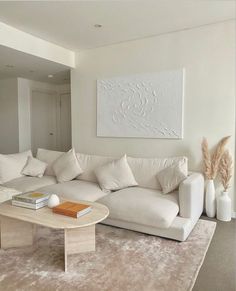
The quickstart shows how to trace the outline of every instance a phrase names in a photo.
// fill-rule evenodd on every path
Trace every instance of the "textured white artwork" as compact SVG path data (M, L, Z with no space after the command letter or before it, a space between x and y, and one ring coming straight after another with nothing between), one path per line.
M170 71L165 71L157 73L110 78L97 81L97 135L105 137L133 137L156 138L169 138L178 139L183 137L183 105L184 83L184 69Z

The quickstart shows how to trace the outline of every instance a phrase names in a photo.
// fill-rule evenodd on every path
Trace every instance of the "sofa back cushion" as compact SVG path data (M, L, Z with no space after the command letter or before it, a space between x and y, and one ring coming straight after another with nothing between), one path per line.
M157 158L139 158L127 157L128 163L137 182L140 187L142 187L161 190L161 186L156 177L157 173L165 168L173 165L180 162L182 171L187 175L188 173L188 161L186 157ZM87 181L94 182L98 182L94 172L95 169L112 161L118 159L114 157L108 157L102 156L77 153L77 157L80 165L83 171L81 175L77 177L77 179Z
M80 165L83 171L83 173L77 177L77 179L87 181L93 182L97 183L97 179L94 172L95 169L108 163L118 158L110 157L108 157L95 155L91 155L87 154L77 153L77 157Z
M188 158L181 156L183 157L157 158L139 158L127 157L128 163L137 182L139 186L147 188L161 190L161 186L156 177L157 173L165 168L173 165L180 162L182 170L187 176L188 172ZM80 166L83 171L84 172L75 179L81 180L98 183L98 182L94 172L95 169L112 161L118 159L117 157L110 157L77 153L76 155ZM37 159L47 163L48 165L44 175L49 175L56 176L52 168L53 163L63 152L47 150L45 149L38 149L37 155Z
M186 157L182 157L160 158L138 158L128 157L128 162L135 178L139 186L146 188L161 190L162 189L160 184L156 177L157 173L165 168L166 168L175 164L180 163L181 165L181 169L186 176L187 176L188 172L188 161Z
M0 155L0 184L2 184L9 181L23 176L21 173L27 162L29 156L33 156L31 150L23 152L14 154L5 155L1 154Z
M47 167L45 171L44 175L53 176L55 176L54 169L53 171L52 165L56 159L58 159L64 152L48 150L47 149L43 149L39 148L37 151L37 153L36 158L41 161L47 163Z

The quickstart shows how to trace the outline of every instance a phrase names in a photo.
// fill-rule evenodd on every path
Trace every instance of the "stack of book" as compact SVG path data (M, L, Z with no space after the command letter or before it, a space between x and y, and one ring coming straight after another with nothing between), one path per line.
M71 202L64 202L55 207L53 207L53 211L54 213L69 216L75 218L81 217L82 216L88 213L92 210L92 207L89 205L77 203Z
M27 193L16 195L12 197L12 205L17 206L23 207L36 210L43 207L47 205L48 201L50 195L36 192L30 192L28 193Z

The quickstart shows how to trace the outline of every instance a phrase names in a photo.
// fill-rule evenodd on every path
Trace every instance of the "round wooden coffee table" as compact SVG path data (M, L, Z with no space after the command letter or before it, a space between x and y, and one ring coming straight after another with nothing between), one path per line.
M109 215L109 211L107 207L99 203L86 201L68 201L90 205L92 206L92 211L78 218L73 218L58 214L53 213L51 209L47 207L35 210L14 206L11 205L11 201L10 200L0 204L1 240L1 248L5 249L7 248L33 245L34 229L35 225L41 225L45 227L64 230L64 268L66 272L67 270L68 255L91 251L95 251L95 225L105 219Z

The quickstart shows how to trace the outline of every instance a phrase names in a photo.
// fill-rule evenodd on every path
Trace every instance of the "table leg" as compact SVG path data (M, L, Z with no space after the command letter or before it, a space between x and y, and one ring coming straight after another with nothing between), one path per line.
M72 254L77 254L85 252L94 251L95 251L95 225L90 226L86 227L71 229L65 229L64 232L64 261L65 273L67 270L67 264L68 256Z
M0 219L1 228L0 226L1 235L0 238L1 243L1 248L4 249L15 247L19 247L28 246L33 244L34 228L32 223L26 222L11 218L1 216Z

